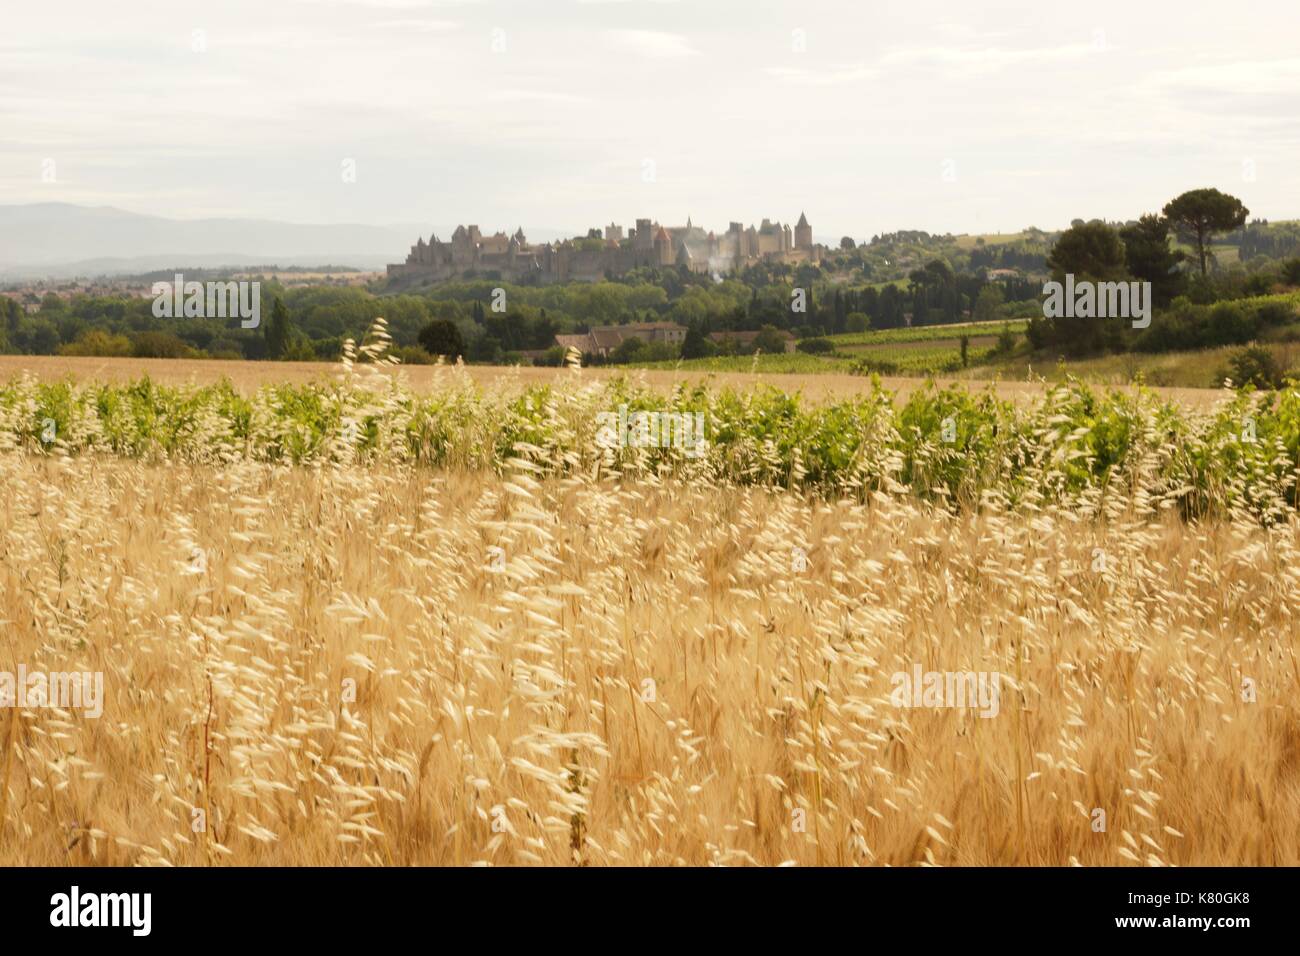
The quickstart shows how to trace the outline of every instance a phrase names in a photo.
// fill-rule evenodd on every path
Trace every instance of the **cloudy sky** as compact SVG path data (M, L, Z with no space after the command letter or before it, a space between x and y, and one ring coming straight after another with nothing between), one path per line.
M1273 219L1300 217L1300 5L1293 0L1063 3L900 0L227 0L6 0L0 39L0 203L64 201L177 217L249 216L305 222L424 223L443 232L456 222L573 230L639 216L725 228L729 220L794 219L805 210L818 236L869 235L902 227L966 233L1062 226L1075 217L1133 218L1188 188L1213 185L1242 197L1254 214Z

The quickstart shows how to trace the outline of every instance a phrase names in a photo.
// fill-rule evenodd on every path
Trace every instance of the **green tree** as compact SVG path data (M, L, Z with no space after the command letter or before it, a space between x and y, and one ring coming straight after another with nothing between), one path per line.
M290 341L283 354L282 358L287 361L304 362L316 361L318 356L310 340L300 330L294 329Z
M292 339L292 331L288 311L280 297L278 295L274 300L271 319L265 334L268 357L272 359L282 359L288 350Z
M933 259L922 269L913 270L909 275L909 291L912 297L913 325L920 325L956 321L961 310L961 299L956 286L956 277L950 265L942 259Z
M1124 245L1115 229L1099 220L1075 225L1061 234L1045 261L1059 282L1068 274L1085 281L1116 281L1128 278ZM1035 349L1050 349L1058 355L1079 356L1115 350L1122 347L1122 325L1113 320L1099 317L1068 317L1064 315L1044 316L1032 318L1026 334Z
M22 324L14 337L22 350L31 354L54 354L61 343L57 328L53 323L46 319L35 318Z
M775 326L764 325L753 341L754 348L766 354L784 354L786 339Z
M1124 245L1126 262L1129 273L1136 279L1150 282L1156 304L1164 306L1182 292L1186 280L1178 267L1186 256L1182 252L1171 248L1169 241L1170 223L1162 217L1147 213L1135 223L1124 227L1119 232Z
M1008 355L1014 350L1016 339L1015 335L1011 330L1009 326L1004 326L997 339L995 347L995 352L1000 355Z
M620 364L648 360L649 345L643 340L634 336L629 336L620 343L610 354L610 362Z
M1000 286L993 284L987 284L980 291L976 300L972 318L976 321L992 321L998 319L1001 315L1001 309L1004 302L1004 296Z
M682 359L690 359L710 356L716 352L711 341L706 337L701 326L697 323L692 323L689 327L682 345L681 354Z
M1215 233L1228 232L1241 227L1245 222L1249 212L1239 199L1211 187L1185 192L1164 206L1163 213L1175 226L1195 242L1202 276L1207 275L1207 248Z
M1058 280L1067 274L1105 281L1125 278L1127 268L1123 243L1118 233L1108 225L1099 221L1076 224L1061 234L1045 261Z
M465 342L457 324L449 319L435 319L424 326L420 331L418 337L419 344L430 354L445 356L451 360L465 354Z

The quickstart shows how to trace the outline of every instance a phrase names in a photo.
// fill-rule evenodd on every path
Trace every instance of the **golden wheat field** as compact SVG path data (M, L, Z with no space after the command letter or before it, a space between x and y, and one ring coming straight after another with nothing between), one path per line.
M1295 636L1300 610L1300 523L1200 523L1133 514L1086 520L1070 510L948 512L892 495L837 503L769 489L421 470L398 465L291 467L241 461L220 467L16 453L0 454L0 598L5 666L104 673L103 714L11 707L0 716L0 865L438 864L551 865L1151 865L1300 863L1300 724ZM915 669L1001 673L998 713L896 706L890 676Z

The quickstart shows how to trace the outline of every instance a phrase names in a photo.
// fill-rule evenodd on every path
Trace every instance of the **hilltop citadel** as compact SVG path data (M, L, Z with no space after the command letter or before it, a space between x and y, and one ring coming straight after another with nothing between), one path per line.
M528 242L521 228L508 237L503 231L485 237L476 225L458 226L448 241L419 238L404 262L387 266L388 279L409 282L446 280L461 277L468 273L492 272L509 281L531 280L545 282L615 278L641 267L683 266L697 273L725 274L763 261L795 264L822 259L824 247L813 244L811 227L803 213L794 227L765 219L758 228L733 221L721 236L692 224L689 218L684 226L666 227L649 219L637 219L635 227L627 230L613 222L603 229L603 236L535 244Z

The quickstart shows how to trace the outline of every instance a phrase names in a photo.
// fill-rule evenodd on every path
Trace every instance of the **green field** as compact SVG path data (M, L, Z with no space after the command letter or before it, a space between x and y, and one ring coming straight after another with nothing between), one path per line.
M1021 231L1020 232L1003 234L999 233L991 234L963 234L955 237L955 243L958 248L967 251L977 248L978 240L983 239L985 244L991 246L1016 243L1028 240L1030 236L1029 232Z
M753 356L718 356L708 358L640 363L632 367L733 372L788 373L805 374L852 372L860 360L890 363L901 373L920 375L938 372L950 373L960 368L960 336L969 335L968 363L972 365L986 360L992 353L997 336L1005 327L1020 337L1028 323L1022 319L1006 321L902 328L842 334L828 337L835 346L835 353L820 355L793 353Z
M961 335L996 337L1005 327L1017 334L1022 334L1029 323L1024 318L1004 321L937 325L875 330L857 333L846 333L828 337L838 347L860 345L880 345L900 343L949 341L958 342Z
M900 374L926 374L940 372L951 374L962 369L959 344L951 342L918 347L893 345L855 347L847 353L857 359L889 364ZM972 342L968 347L967 358L968 367L988 359L993 353L993 342L981 343Z
M1220 242L1212 242L1207 248L1207 253L1213 256L1213 261L1223 268L1240 263L1240 251L1237 245ZM1172 244L1173 248L1186 254L1189 262L1197 262L1196 248L1194 244L1175 239Z
M624 367L696 371L780 373L808 374L829 373L850 373L855 360L847 357L819 356L796 352L781 354L766 354L758 356L717 356L706 358L639 363Z

